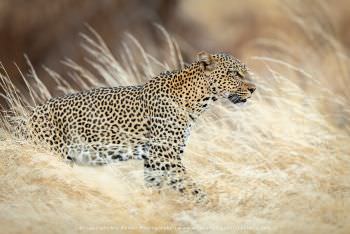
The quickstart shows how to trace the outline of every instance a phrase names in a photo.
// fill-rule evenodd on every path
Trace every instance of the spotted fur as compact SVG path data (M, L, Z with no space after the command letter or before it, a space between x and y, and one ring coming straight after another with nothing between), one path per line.
M214 102L219 98L228 98L232 103L245 102L255 90L255 86L249 82L247 69L245 65L235 58L225 53L211 54L204 52L200 52L197 61L181 70L163 73L153 78L143 85L135 86L104 88L99 88L55 98L35 108L26 124L29 137L36 143L41 144L46 143L50 149L68 160L79 164L98 165L119 161L134 159L143 160L144 166L145 182L147 186L156 187L170 186L181 192L195 196L200 200L205 198L204 194L186 174L186 170L182 162L182 157L190 132L191 127L198 117Z

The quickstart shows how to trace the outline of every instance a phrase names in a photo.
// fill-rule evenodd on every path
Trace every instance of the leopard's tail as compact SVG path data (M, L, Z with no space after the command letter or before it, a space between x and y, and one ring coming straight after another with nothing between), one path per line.
M28 140L30 136L29 134L28 127L28 121L27 119L19 118L11 118L10 122L11 120L12 131L17 138Z

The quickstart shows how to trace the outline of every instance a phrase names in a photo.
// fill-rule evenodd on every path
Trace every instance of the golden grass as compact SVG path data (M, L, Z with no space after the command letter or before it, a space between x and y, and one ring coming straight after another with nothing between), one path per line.
M176 193L169 191L159 193L143 187L142 162L125 162L103 167L71 167L56 157L12 136L7 118L2 117L3 129L0 145L0 170L1 174L0 201L0 215L1 229L5 232L108 232L122 232L128 229L133 233L160 232L182 233L186 232L225 233L239 232L250 233L348 233L350 229L350 157L350 139L348 123L349 113L348 99L338 90L344 90L338 85L326 85L332 70L338 65L349 69L347 58L337 57L338 47L331 53L326 62L319 58L318 48L310 48L306 42L289 49L298 52L294 63L272 56L256 56L247 62L253 67L261 67L254 74L258 89L245 105L233 105L224 101L204 114L193 130L184 159L190 173L198 183L203 184L213 205L209 207L203 207L183 202ZM143 50L139 43L133 37L118 62L99 37L95 41L84 35L85 48L91 56L91 65L103 79L99 81L93 73L71 61L66 62L72 68L71 77L81 89L104 85L122 85L139 83L167 67L173 67L181 63L172 38L168 37L172 57L167 61L159 61ZM6 114L22 116L27 111L21 107L34 101L24 101L13 93L9 77L2 76L2 84L6 88L12 110ZM36 101L50 94L38 81L30 87ZM52 71L49 71L63 92L75 91L74 87ZM349 84L347 73L336 81ZM304 58L302 52L307 49L310 56ZM329 111L337 110L339 114Z

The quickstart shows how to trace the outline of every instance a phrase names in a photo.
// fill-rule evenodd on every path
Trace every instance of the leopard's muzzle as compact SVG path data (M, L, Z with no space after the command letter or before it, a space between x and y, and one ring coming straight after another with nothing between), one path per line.
M229 95L228 98L231 102L235 104L239 103L243 103L247 101L247 99L244 99L239 96L235 94L231 95Z

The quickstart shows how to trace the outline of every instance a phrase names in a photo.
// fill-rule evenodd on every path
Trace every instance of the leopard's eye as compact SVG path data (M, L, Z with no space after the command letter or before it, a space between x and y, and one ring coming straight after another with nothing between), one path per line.
M244 78L244 75L239 71L235 70L231 71L233 70L229 70L228 73L229 74L230 74L236 77L243 78Z
M237 71L233 70L228 70L227 73L229 75L237 76Z
M241 78L243 79L244 77L243 73L239 71L237 71L237 75Z

